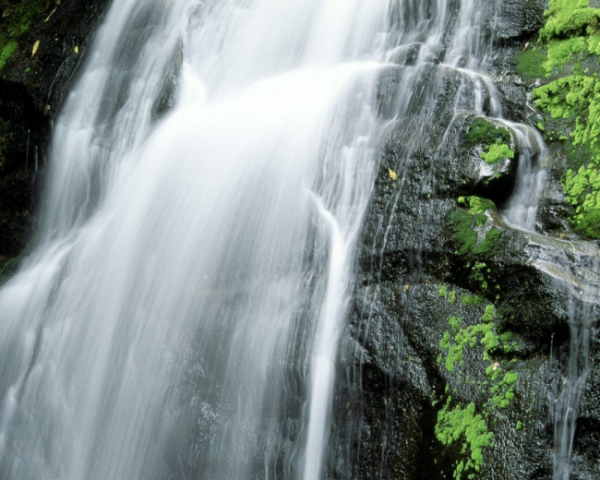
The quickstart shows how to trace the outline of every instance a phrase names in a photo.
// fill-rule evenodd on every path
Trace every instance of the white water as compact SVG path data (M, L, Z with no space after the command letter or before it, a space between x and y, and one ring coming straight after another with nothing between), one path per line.
M56 124L50 160L51 168L39 244L18 275L0 290L0 477L18 480L78 480L190 478L221 479L281 478L315 480L324 477L337 346L350 295L356 244L376 173L381 120L376 117L375 86L379 73L415 44L419 46L415 67L404 69L391 116L398 120L436 102L436 88L420 104L419 93L430 71L452 71L462 79L455 110L500 117L503 113L492 80L480 71L491 51L480 33L484 1L468 0L459 5L445 0L206 0L122 0L114 2L98 35L84 73ZM167 89L175 92L174 109L158 120L157 102ZM536 202L532 200L513 222L532 229ZM436 119L432 109L424 108L413 137Z
M297 0L142 1L115 1L96 40L87 67L57 123L52 144L50 177L40 244L19 273L0 292L2 336L0 340L0 477L15 480L189 478L320 478L327 446L336 349L351 286L351 269L357 237L373 183L377 122L373 107L374 86L387 36L388 0ZM156 101L169 87L176 91L175 109L157 123Z

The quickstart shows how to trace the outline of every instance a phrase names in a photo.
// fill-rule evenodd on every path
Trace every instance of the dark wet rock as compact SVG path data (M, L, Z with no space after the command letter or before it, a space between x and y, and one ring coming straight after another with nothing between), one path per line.
M516 152L514 160L496 166L504 170L481 175L486 141L467 142L466 136L476 116L456 107L455 101L465 78L451 70L440 76L441 65L429 64L418 72L426 90L443 92L433 106L417 96L408 101L398 93L411 67L402 65L388 69L381 78L378 97L382 116L395 122L390 126L365 223L358 260L358 274L350 314L350 325L343 338L335 406L336 426L347 425L332 432L330 466L335 478L395 478L418 479L450 478L461 457L462 439L447 447L436 437L437 418L449 394L454 405L475 404L476 411L483 415L490 401L490 391L464 380L478 378L495 362L508 366L519 375L509 407L493 409L483 418L493 434L493 446L487 450L477 479L547 480L553 476L554 410L567 370L569 354L569 291L561 273L546 269L543 261L548 251L561 246L546 244L543 238L508 226L499 213L514 189L519 150L514 132L507 144ZM531 86L523 83L514 73L514 58L528 41L535 41L537 29L543 24L544 1L504 1L499 21L504 27L499 38L506 47L496 50L492 70L507 120L537 125L537 113L528 103ZM480 344L465 351L460 373L445 369L441 344L450 328L448 318L458 316L464 328L476 327L491 304L495 311L494 328L498 336L510 332L511 349L493 351L486 361ZM598 478L600 374L594 366L579 417L574 449L572 478L585 479ZM548 182L539 209L539 229L560 239L578 238L570 232L560 181L564 167L546 164ZM475 196L494 201L497 207L473 213L468 199ZM404 100L402 116L393 115ZM452 303L441 292L453 292ZM551 151L551 162L561 154Z
M35 219L35 213L45 165L45 157L52 120L69 93L79 68L85 60L93 29L107 4L107 0L84 2L73 0L64 0L60 3L40 1L10 2L14 5L29 9L30 22L16 42L17 48L1 70L0 87L0 272L7 262L17 257L30 240ZM10 21L11 17L0 18L0 24Z
M543 13L547 2L544 0L504 0L501 5L498 21L500 26L498 34L498 38L504 40L512 40L533 35L535 35L543 25L544 21Z
M53 2L36 2L47 5L43 12L35 17L31 27L19 40L19 50L11 57L2 71L2 76L25 86L38 110L52 115L57 113L69 92L75 78L74 75L85 60L87 51L92 38L92 33L109 0L96 0L85 2L74 0L62 0L58 6ZM32 55L33 47L39 40L39 45L34 56Z
M157 120L170 110L172 109L175 103L176 89L183 64L183 42L179 41L173 56L173 59L169 66L165 76L163 85L160 93L153 106L151 113L153 120Z

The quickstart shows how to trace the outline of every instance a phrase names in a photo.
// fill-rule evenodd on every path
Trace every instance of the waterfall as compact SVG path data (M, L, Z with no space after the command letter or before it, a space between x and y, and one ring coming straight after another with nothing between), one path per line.
M388 0L227 0L127 1L114 2L98 34L81 78L56 123L51 149L48 187L37 249L0 293L3 335L0 341L0 477L16 480L197 478L216 479L284 478L320 479L328 441L334 362L352 283L352 263L361 222L373 184L379 121L374 107L375 81L383 65L388 32Z
M492 58L495 0L122 0L113 2L92 46L83 72L55 124L48 162L50 166L35 250L0 292L0 477L15 480L153 480L201 478L206 480L303 479L331 478L328 462L338 349L353 292L357 250L380 165L382 147L393 130L404 151L389 174L394 183L394 210L410 186L407 174L423 146L438 139L438 155L454 124L468 117L494 118L504 123L516 136L521 154L518 188L505 212L508 221L525 230L534 230L537 200L544 179L538 164L544 144L532 128L503 120L501 99L491 78L484 73ZM573 322L582 336L575 342L566 386L557 407L557 434L568 447L557 456L557 471L565 470L571 451L574 412L587 371L587 323ZM436 156L421 193L435 196ZM546 253L535 258L538 266L564 279ZM573 319L587 318L574 299ZM422 238L415 239L417 253L429 233L425 223ZM380 225L385 245L387 225Z

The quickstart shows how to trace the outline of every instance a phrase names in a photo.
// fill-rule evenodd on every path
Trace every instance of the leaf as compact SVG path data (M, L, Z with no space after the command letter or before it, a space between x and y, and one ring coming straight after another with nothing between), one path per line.
M37 40L34 44L32 50L32 58L36 53L40 45L40 40Z
M75 54L79 54L79 47L77 46L75 46L74 49Z
M397 176L396 172L390 169L388 169L389 171L389 176L391 180L395 181L397 180Z
M14 10L11 8L6 8L3 12L2 14L2 18L6 18L9 17L13 14Z
M55 7L44 21L45 22L43 23L48 22L48 21L56 11L58 9Z

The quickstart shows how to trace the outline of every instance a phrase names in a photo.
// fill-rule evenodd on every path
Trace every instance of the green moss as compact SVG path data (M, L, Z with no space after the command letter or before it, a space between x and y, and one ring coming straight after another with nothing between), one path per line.
M454 479L476 478L483 464L485 448L491 446L493 435L489 429L497 415L493 412L498 409L504 409L509 406L514 397L514 388L518 378L518 373L506 370L511 362L504 368L498 361L489 364L485 372L481 371L475 380L467 374L464 380L469 384L478 384L489 401L483 401L480 412L474 402L465 406L459 402L453 402L450 387L446 386L445 392L447 396L443 408L439 411L435 430L437 439L444 445L449 446L456 442L462 442L461 456L456 463L454 471ZM487 305L479 323L464 327L462 319L456 316L448 317L449 331L445 332L440 344L441 354L437 360L449 373L455 374L459 384L462 377L460 370L464 363L465 351L481 346L484 361L492 362L492 357L496 351L503 351L503 342L512 336L508 334L498 335L495 330L495 309L493 305Z
M466 306L473 306L481 304L484 300L482 298L476 295L470 295L468 294L462 297L462 304Z
M581 35L585 33L589 34L593 33L597 30L600 17L600 9L594 8L589 8L589 0L551 0L548 9L545 13L546 23L540 32L540 38L545 41L555 38L563 38Z
M578 55L588 51L587 39L584 37L576 37L563 40L553 40L548 43L547 57L543 64L543 67L546 75L550 75L556 69L561 72L566 64L575 61Z
M41 19L46 2L45 0L24 0L16 6L12 15L8 19L6 27L6 32L10 38L18 38L26 34L33 25L36 20Z
M586 167L582 166L578 171L568 170L564 183L564 187L567 201L575 207L574 224L575 222L575 230L589 237L596 238L600 238L600 170L593 164Z
M453 237L458 247L458 249L454 252L459 255L465 255L472 252L478 240L477 232L473 228L473 217L466 212L461 210L457 210L452 213L450 222L453 233Z
M445 298L446 298L447 294L447 288L445 285L441 285L439 291L439 296Z
M450 304L451 304L455 303L456 299L456 291L451 291L448 296L447 299Z
M11 41L6 43L2 49L0 53L0 71L3 69L7 62L12 56L16 52L18 45L16 41Z
M540 48L533 48L518 54L516 58L516 71L522 78L526 80L534 78L540 78L544 76L546 72L543 65L547 57L546 51Z
M490 200L472 196L473 197L460 197L458 201L466 206L469 206L469 211L460 210L456 210L451 214L450 223L454 239L458 247L455 253L459 255L478 256L488 256L495 253L501 249L501 231L494 227L488 230L480 242L478 233L475 229L481 227L487 220L484 212L495 207L494 203Z
M594 57L598 62L600 54L600 8L589 8L589 0L551 0L546 14L547 22L540 34L540 39L547 49L547 57L544 63L546 74L558 74L568 65L572 66L571 74L556 79L534 90L532 96L539 109L551 116L559 133L558 140L567 142L569 170L562 182L567 202L573 207L572 221L575 231L591 238L600 238L600 78L596 73L582 72L579 63L583 58ZM548 140L554 140L554 135L549 135Z
M506 127L498 127L492 123L482 118L477 118L471 122L465 136L465 142L468 147L472 148L478 145L483 145L484 150L481 156L487 163L493 164L505 158L514 158L514 153L508 145L512 138L510 133Z
M474 255L488 256L492 254L496 253L500 251L502 246L501 241L501 231L496 228L491 228L486 234L483 240L480 244L476 245L473 251Z
M467 197L458 197L458 203L464 205L469 208L469 214L472 215L484 214L488 210L495 210L496 206L492 200L487 199L475 196L471 196Z
M459 440L463 439L463 454L467 454L467 458L459 461L455 468L453 479L458 480L465 478L475 478L473 472L479 472L483 464L483 449L491 445L493 433L489 432L487 424L481 414L477 414L475 404L471 403L465 407L457 406L451 409L451 398L448 398L444 408L438 412L438 417L435 431L437 439L443 444L448 446Z
M465 139L467 146L472 147L479 145L489 145L497 143L507 143L511 141L511 136L509 131L503 127L498 127L482 118L477 118L470 123Z
M43 19L44 9L46 4L46 0L23 0L15 5L11 15L0 22L0 70L2 70L8 61L19 49L19 40L28 33L35 23Z
M494 164L507 158L513 159L515 155L514 151L508 146L509 145L496 143L489 146L486 151L481 154L481 158L485 160L489 164Z

